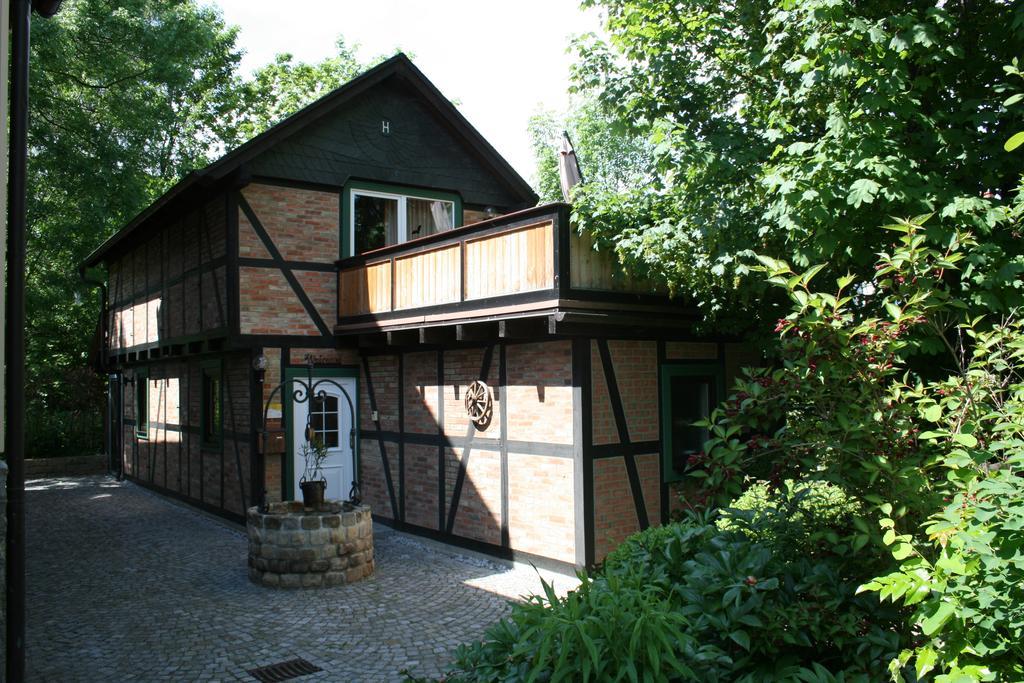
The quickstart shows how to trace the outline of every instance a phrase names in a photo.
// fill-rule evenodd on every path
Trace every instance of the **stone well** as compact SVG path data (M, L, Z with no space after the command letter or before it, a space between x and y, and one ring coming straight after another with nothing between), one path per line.
M358 581L374 573L372 519L369 506L361 505L345 511L340 502L326 502L318 509L305 508L299 500L270 504L266 513L255 507L249 508L247 515L249 546L248 564L250 580L263 586L279 588L311 588L336 586Z

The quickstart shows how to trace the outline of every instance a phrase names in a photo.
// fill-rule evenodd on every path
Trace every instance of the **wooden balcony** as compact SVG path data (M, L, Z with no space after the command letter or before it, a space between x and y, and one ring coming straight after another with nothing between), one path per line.
M673 326L691 322L683 309L647 283L634 282L621 274L613 255L596 251L593 242L570 227L568 204L549 204L381 249L339 261L337 335L348 335L528 319L545 318L544 333L557 334L555 327L586 322L631 324L624 319L643 314L649 324L654 312L670 312Z

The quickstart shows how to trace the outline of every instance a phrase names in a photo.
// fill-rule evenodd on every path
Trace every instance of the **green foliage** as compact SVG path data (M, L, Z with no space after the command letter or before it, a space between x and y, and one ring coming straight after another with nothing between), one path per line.
M685 521L635 535L607 559L604 568L593 578L584 576L580 589L560 599L548 589L546 596L512 608L511 617L489 630L483 642L460 648L449 681L565 680L818 681L864 681L899 651L899 639L888 629L900 613L882 608L873 596L855 594L857 583L842 576L834 563L810 560L781 547L772 548L743 532L718 528L711 516L690 515Z
M881 515L895 519L902 528L911 528L939 503L946 485L935 467L939 454L933 442L919 438L929 403L919 397L920 381L908 373L915 359L926 358L931 370L955 360L931 355L945 348L952 317L964 304L951 296L953 277L974 241L966 235L954 236L939 247L930 243L919 220L888 226L901 237L897 250L880 258L874 282L853 286L853 277L840 277L834 294L812 290L811 282L822 269L820 265L798 275L785 263L762 257L772 282L786 291L793 301L793 312L775 326L780 336L780 367L748 371L727 404L714 412L707 424L713 438L706 444L707 458L692 472L722 505L742 493L746 476L776 483L788 478L831 482L864 507L862 514L853 516L855 530L838 539L837 550L859 550L870 542L880 543L881 535L867 519ZM885 317L869 315L874 309Z
M336 41L337 54L316 63L296 62L291 54L283 53L276 55L274 61L256 70L251 78L242 87L239 108L239 133L242 140L251 138L345 83L382 60L382 56L368 62L361 62L356 55L358 45L349 46L342 37Z
M531 117L528 128L537 166L535 187L542 202L564 201L559 180L558 161L563 131L569 132L586 185L590 187L599 187L611 192L646 186L650 183L654 170L653 150L645 133L624 126L615 118L605 113L595 97L576 97L564 118L549 111L542 111Z
M317 64L295 63L289 55L280 55L244 82L238 75L237 28L226 26L218 10L193 0L167 2L76 0L50 20L33 20L28 179L27 337L27 452L30 457L97 451L102 447L102 381L85 372L98 320L98 291L80 281L76 267L97 246L183 176L308 103L370 66L357 60L354 51L339 39L337 54Z
M927 387L919 394L936 426L919 437L937 443L944 453L941 468L951 488L944 507L928 519L922 532L897 534L890 518L878 520L899 569L864 586L883 597L915 606L914 622L926 639L915 649L902 652L899 662L912 662L919 676L931 671L943 672L936 681L1024 680L1024 418L1024 323L1014 318L986 331L969 322L957 330L971 339L970 361L955 375Z
M98 320L97 292L79 280L76 267L90 251L184 173L206 163L210 150L234 137L232 115L238 103L236 29L226 27L217 11L193 1L166 2L79 0L65 4L53 19L33 21L28 177L27 338L28 419L27 450L31 457L62 451L95 452L102 446L102 429L69 431L57 426L61 415L87 415L75 421L98 426L103 403L97 400L99 380L79 371L88 365L87 351Z
M562 123L554 113L549 111L542 111L535 114L529 119L527 131L530 139L536 166L536 173L533 184L541 203L564 201L560 185L558 166L559 160L558 149Z
M304 472L302 477L302 481L318 481L323 480L323 475L322 468L324 463L329 456L329 451L320 436L316 434L313 438L306 441L302 444L300 454L304 462ZM307 430L311 429L307 426Z
M102 408L106 402L104 382L89 367L73 367L50 370L55 373L29 390L29 408L45 405L45 410L33 409L26 410L26 434L31 436L26 457L33 458L75 456L99 453L103 444L104 429ZM49 395L39 396L44 387L58 387L62 389Z
M861 511L856 502L850 500L841 488L824 481L796 482L786 479L777 490L767 482L754 482L726 509L718 523L719 528L741 530L754 540L769 547L775 552L796 552L809 557L820 555L820 547L836 540L839 534L850 534L853 530L852 521Z
M935 212L942 220L931 227L937 241L944 242L958 231L971 230L982 243L958 283L966 302L982 310L1006 310L1022 303L1020 288L1004 286L1006 275L1024 268L1019 244L1002 211L1016 191L1020 163L997 149L1022 127L1022 112L994 102L993 95L1015 86L1002 67L1024 51L1023 9L1008 0L951 3L925 1L749 0L731 3L697 0L669 3L646 0L587 0L607 12L608 41L593 38L577 43L576 88L600 101L608 117L649 136L659 170L650 183L623 190L592 186L577 193L575 219L579 225L615 245L635 274L663 278L725 326L745 328L775 317L774 307L786 304L749 272L753 252L790 260L799 269L827 261L831 278L850 271L863 281L888 237L876 227L892 217Z
M797 274L784 262L761 258L772 282L786 291L793 303L793 313L778 322L782 353L780 368L750 371L727 403L707 420L712 436L690 474L700 480L723 506L758 478L777 483L789 479L830 482L859 506L848 527L820 535L819 551L847 558L842 570L858 577L873 570L877 576L862 586L915 611L901 629L907 645L891 663L890 674L897 682L934 676L938 681L1019 680L1022 675L1024 548L1024 373L1024 326L1014 314L997 318L974 316L959 284L971 268L975 244L970 235L957 234L936 245L928 236L921 218L888 226L899 238L895 249L881 254L870 284L842 277L831 294L810 287L821 267ZM1011 270L1004 284L1018 287L1021 279ZM762 498L758 489L744 497Z
M707 648L683 632L687 619L671 610L670 588L666 582L649 582L639 573L592 578L583 575L580 587L563 598L557 597L549 585L545 585L546 597L534 596L527 603L515 605L509 619L501 621L486 632L484 642L458 648L455 657L459 670L450 674L446 681L533 681L661 680L691 674L686 661L709 656Z
M652 526L644 530L631 535L605 557L603 564L606 567L616 567L641 557L653 550L660 551L665 545L668 540L676 537L678 532L677 525L666 525Z

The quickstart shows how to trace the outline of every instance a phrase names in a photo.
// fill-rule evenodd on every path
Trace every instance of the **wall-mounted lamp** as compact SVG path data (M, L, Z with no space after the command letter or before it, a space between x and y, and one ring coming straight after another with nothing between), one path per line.
M253 369L256 373L258 382L262 383L264 380L264 376L268 363L267 359L262 353L253 359L252 364Z

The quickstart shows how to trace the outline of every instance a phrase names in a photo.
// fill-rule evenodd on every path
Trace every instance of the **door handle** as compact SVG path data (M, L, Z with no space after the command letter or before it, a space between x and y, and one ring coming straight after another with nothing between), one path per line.
M350 444L350 449L354 450L355 442L355 432L354 428L350 429L349 440Z

